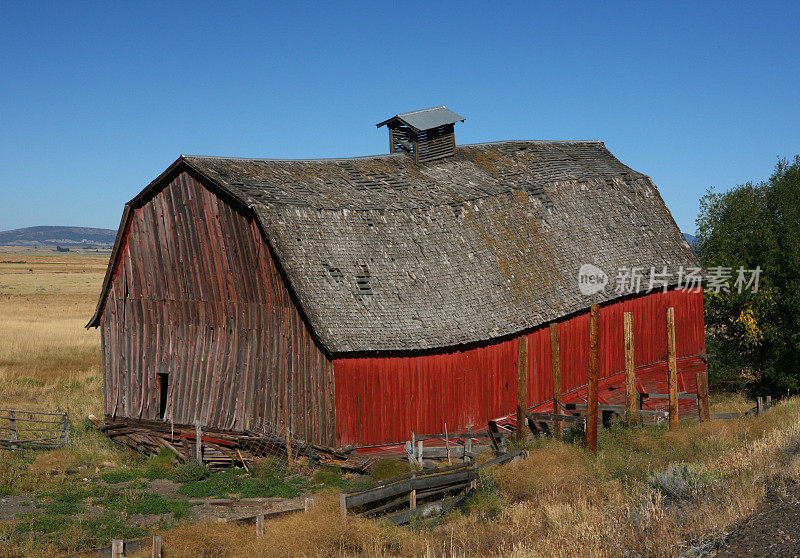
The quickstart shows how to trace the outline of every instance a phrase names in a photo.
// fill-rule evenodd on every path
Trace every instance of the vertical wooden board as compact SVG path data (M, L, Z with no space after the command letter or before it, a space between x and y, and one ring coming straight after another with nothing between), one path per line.
M638 420L638 392L636 388L635 357L634 318L632 312L625 312L623 319L623 340L625 367L626 412L626 417L629 427L635 427Z
M562 410L562 391L561 368L559 327L558 324L554 323L549 326L549 330L551 363L551 385L553 402L553 410L554 414L561 414ZM562 437L563 426L561 422L554 423L554 435L557 439Z
M675 314L673 306L666 309L666 328L667 348L668 370L669 419L670 429L676 429L678 425L677 372L675 335Z
M592 305L590 312L590 333L587 388L586 440L587 448L592 452L597 452L598 407L599 353L600 345L599 341L600 317L600 307L597 305Z
M525 439L527 430L525 416L528 405L528 338L526 334L518 338L517 367L517 440L521 441Z

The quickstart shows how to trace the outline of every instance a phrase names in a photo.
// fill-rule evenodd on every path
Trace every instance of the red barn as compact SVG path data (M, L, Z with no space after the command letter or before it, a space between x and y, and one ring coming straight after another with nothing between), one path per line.
M619 162L600 141L513 141L455 146L453 128L463 118L443 107L398 115L381 124L389 127L391 154L347 159L283 160L182 156L126 205L96 313L87 326L101 328L106 414L112 417L258 433L287 427L296 438L327 446L380 444L408 440L411 434L459 431L514 412L517 392L517 346L520 336L528 336L528 400L531 407L545 407L551 398L549 324L558 324L564 398L578 398L587 378L589 305L600 304L601 402L616 399L623 369L622 311L634 312L639 391L661 391L666 375L665 308L675 307L679 390L694 392L696 372L705 373L702 292L676 289L686 271L700 267L650 179ZM586 263L596 267L592 293L582 294L578 273Z

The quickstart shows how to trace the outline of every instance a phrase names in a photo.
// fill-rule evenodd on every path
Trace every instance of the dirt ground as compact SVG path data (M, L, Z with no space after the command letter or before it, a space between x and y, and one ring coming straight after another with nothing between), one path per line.
M765 557L800 557L800 486L792 486L784 493L776 494L760 505L751 516L739 525L727 538L720 549L709 555L715 558Z

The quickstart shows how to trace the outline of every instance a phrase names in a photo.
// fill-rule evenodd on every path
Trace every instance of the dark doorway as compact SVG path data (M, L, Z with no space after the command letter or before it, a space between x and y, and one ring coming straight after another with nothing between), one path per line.
M169 373L158 373L157 375L159 392L159 419L164 420L166 413L168 397L169 381Z

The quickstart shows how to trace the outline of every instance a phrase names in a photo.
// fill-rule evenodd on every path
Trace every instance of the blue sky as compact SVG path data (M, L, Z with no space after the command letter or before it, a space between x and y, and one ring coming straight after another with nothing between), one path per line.
M468 118L456 129L459 144L512 139L600 139L627 165L652 177L682 230L693 233L699 198L710 185L720 189L769 176L778 158L800 154L800 7L797 3L476 3L343 3L338 5L277 3L129 3L5 2L0 27L0 230L37 225L116 227L124 204L182 153L282 158L330 157L384 153L387 147L386 131L373 125L398 112L444 104Z

